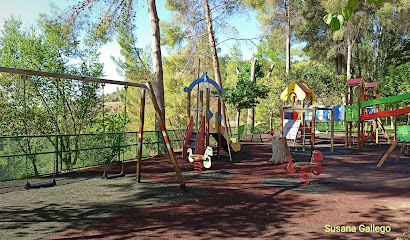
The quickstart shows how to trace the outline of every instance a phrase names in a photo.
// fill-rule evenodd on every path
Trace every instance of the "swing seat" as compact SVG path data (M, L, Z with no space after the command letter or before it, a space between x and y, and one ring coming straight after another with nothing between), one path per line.
M44 187L44 188L56 186L56 182L54 178L52 181L48 182L33 184L29 184L31 183L27 182L24 188L27 190L31 189L32 188L40 188Z
M120 177L124 177L125 175L126 174L122 171L118 174L112 174L108 175L105 173L104 173L102 178L105 179L111 179Z

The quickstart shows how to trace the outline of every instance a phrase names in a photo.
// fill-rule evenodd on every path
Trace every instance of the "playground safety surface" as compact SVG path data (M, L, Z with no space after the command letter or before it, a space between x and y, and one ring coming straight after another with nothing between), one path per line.
M57 176L57 186L51 188L24 190L24 180L0 183L0 236L5 239L209 239L393 239L402 236L410 227L410 157L403 157L397 162L391 156L381 168L375 167L389 145L366 145L362 151L344 148L340 137L336 139L335 152L331 154L325 138L321 137L317 146L324 156L322 175L308 174L312 185L298 186L298 175L289 173L286 168L286 164L270 165L265 162L271 157L271 146L269 142L242 142L242 152L233 153L231 163L228 156L213 157L212 168L203 170L202 176L193 174L193 164L177 156L188 191L182 193L177 182L171 161L165 154L144 160L142 167L143 172L142 183L137 184L135 180L135 161L125 165L126 177L107 180L101 179L102 172L117 173L121 165L112 165ZM359 225L389 226L392 230L384 234L376 232L360 232ZM326 232L326 226L356 226L356 232ZM296 151L291 147L291 155L297 161L309 161L309 152Z

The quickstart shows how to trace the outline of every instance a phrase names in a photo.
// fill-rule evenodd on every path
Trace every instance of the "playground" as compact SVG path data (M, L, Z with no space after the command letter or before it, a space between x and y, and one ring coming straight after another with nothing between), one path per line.
M409 239L410 233L410 159L408 155L409 127L410 121L394 130L393 142L378 118L408 114L409 107L387 111L378 111L380 104L402 101L410 98L409 94L383 98L370 94L362 78L346 83L346 97L349 101L347 106L313 106L315 95L305 84L292 82L281 94L283 105L280 110L280 131L252 133L232 139L221 95L225 91L205 74L193 82L184 90L187 94L187 125L181 149L174 149L155 97L151 84L116 82L121 85L141 88L140 120L136 159L132 161L123 161L115 163L76 170L56 173L60 150L56 143L52 174L38 178L13 180L0 183L0 194L2 203L0 233L6 239L184 239L266 239ZM151 97L168 153L142 159L144 128L145 96ZM13 73L66 78L101 83L113 83L111 80L2 68ZM197 106L192 109L191 92L196 86L198 91ZM337 120L345 124L345 132L334 133L334 125ZM325 132L316 131L319 123L330 125ZM352 99L354 88L358 91L356 106ZM367 87L378 91L377 83ZM215 99L216 104L211 105L211 98ZM285 105L288 98L292 105ZM212 93L211 84L217 91ZM299 100L302 105L294 105ZM216 142L211 143L211 135Z
M389 145L370 145L361 150L344 148L343 135L335 135L334 152L330 152L328 144L330 139L324 136L315 146L324 153L323 173L310 179L310 185L300 186L297 175L288 172L285 164L275 166L265 163L271 156L271 142L241 142L242 151L232 153L232 163L227 155L214 159L211 169L204 169L202 174L194 174L192 162L182 161L180 152L176 155L187 187L187 192L182 192L175 180L175 173L166 154L143 160L144 174L139 184L135 184L135 162L126 163L124 170L127 176L106 181L101 179L102 168L93 168L85 171L59 175L57 179L58 185L54 187L28 190L23 190L24 180L19 180L1 183L0 194L2 203L0 233L6 239L171 239L217 239L221 238L240 239L392 239L402 236L410 227L410 184L410 157L402 157L398 162L391 158L380 169L375 166ZM291 152L294 160L305 160L311 156L308 152ZM355 232L333 232L336 226L355 227ZM388 231L383 234L373 226L385 226ZM108 173L117 171L118 167L111 164Z

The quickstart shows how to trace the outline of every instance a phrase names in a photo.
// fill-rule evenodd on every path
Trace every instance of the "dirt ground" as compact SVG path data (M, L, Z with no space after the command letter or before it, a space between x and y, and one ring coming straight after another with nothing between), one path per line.
M23 190L24 180L0 183L0 236L5 239L191 239L394 239L403 235L410 227L410 157L403 157L397 162L391 156L381 168L375 167L389 145L366 145L363 150L345 149L339 137L334 152L331 154L327 140L322 136L316 148L324 153L323 172L320 176L309 174L311 185L299 186L298 174L288 172L285 164L275 166L266 164L271 155L271 146L269 142L243 142L241 151L232 155L232 163L227 156L213 157L211 169L205 169L200 176L193 173L193 164L178 157L180 166L188 191L182 192L177 182L170 158L164 155L144 160L142 182L137 184L135 180L135 161L125 165L126 177L107 180L101 179L102 172L116 173L121 165L112 165L57 176L57 186L50 188ZM303 152L291 146L291 155L297 161L310 161L309 151ZM350 228L350 232L331 232L337 226ZM391 230L382 234L377 226Z

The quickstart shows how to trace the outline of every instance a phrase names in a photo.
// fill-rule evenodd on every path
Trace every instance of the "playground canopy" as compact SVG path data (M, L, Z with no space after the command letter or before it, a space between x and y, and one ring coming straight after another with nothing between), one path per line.
M348 85L359 85L364 84L364 82L362 78L356 78L354 79L348 79L347 83L345 84Z
M305 84L296 82L291 82L283 92L282 92L280 97L282 101L286 101L290 95L291 96L293 93L296 97L295 100L298 100L303 101L307 96L307 98L309 101L313 101L315 99L315 95Z

